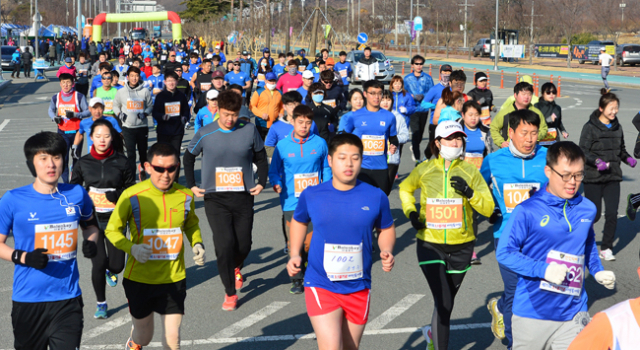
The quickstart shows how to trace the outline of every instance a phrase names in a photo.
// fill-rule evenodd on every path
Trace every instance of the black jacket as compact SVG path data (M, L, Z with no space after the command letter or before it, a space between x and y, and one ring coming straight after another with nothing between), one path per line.
M172 62L171 61L167 61L164 65L162 74L163 73L164 74L169 71L175 71L176 68L181 68L181 63L176 61Z
M625 148L623 130L616 117L611 123L611 127L609 128L599 120L600 110L595 110L591 115L588 122L583 127L580 139L580 146L586 155L585 176L584 183L604 183L616 181L622 181L621 161L626 162L627 158L630 157ZM596 159L611 163L609 169L601 172L596 169Z
M334 135L338 125L337 110L329 106L322 104L317 106L312 102L308 104L314 113L313 120L317 127L319 132L319 136L323 138L328 144L333 135Z
M325 90L325 96L324 100L332 100L335 102L337 110L346 110L346 100L344 96L344 91L342 87L338 85L334 82L329 90Z
M548 128L556 128L560 132L567 132L562 122L562 108L558 105L554 101L550 102L540 99L539 102L533 105L541 111L545 118ZM555 114L557 119L553 120L551 116ZM559 132L558 135L559 138Z
M152 112L153 117L157 122L157 133L160 135L180 135L184 134L184 125L189 116L189 111L188 100L184 94L176 90L172 93L166 90L166 88L156 96ZM162 118L166 113L165 104L170 102L180 102L180 115L178 116L171 117L166 121Z
M468 92L467 95L471 97L475 101L482 107L487 107L491 110L493 106L493 95L490 89L479 89L476 87Z
M98 189L114 188L118 199L123 191L136 183L135 174L131 172L131 169L125 156L119 153L114 153L113 155L103 160L98 160L89 153L78 160L73 169L72 176L70 183L82 185L88 192L90 187L100 188ZM102 220L108 220L111 213L97 213L97 217Z
M634 149L634 157L636 158L640 158L640 112L635 115L632 121L633 125L635 126L639 133L637 137L636 142Z
M185 78L180 78L177 83L176 88L179 92L183 93L187 99L188 100L190 99L192 94L192 90L188 80L184 79Z

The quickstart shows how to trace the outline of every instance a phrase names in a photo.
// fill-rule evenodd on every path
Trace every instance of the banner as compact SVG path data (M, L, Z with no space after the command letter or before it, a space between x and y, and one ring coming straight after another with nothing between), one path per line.
M332 28L331 25L326 25L324 29L325 33L325 38L327 38Z
M599 59L600 51L603 46L605 48L605 52L611 55L615 55L615 46L611 45L604 46L598 45L573 45L572 52L572 59L577 60L598 61Z
M524 45L501 45L501 52L500 57L505 58L524 58Z
M554 44L536 44L534 47L534 57L555 58L562 58L566 59L569 52L569 48L568 45Z

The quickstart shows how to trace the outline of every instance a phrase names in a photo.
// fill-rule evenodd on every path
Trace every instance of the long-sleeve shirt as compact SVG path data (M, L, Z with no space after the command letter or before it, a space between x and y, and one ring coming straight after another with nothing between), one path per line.
M282 102L282 96L280 92L275 90L271 91L264 88L258 88L252 95L250 102L251 111L256 115L256 123L267 128L270 128L272 123L276 121L280 115L284 114L284 108ZM267 119L262 119L262 115L267 114Z
M432 77L424 72L421 72L420 77L416 77L412 71L404 77L404 86L405 90L411 94L414 99L416 103L420 103L424 98L432 87L434 87L434 83Z
M88 118L91 114L88 108L88 104L86 99L84 95L77 93L78 97L78 109L81 111L75 114L78 119ZM52 96L48 110L48 115L53 121L55 117L58 116L58 110L56 102L58 94ZM63 95L61 99L65 102L71 102L74 97L72 96L65 98Z

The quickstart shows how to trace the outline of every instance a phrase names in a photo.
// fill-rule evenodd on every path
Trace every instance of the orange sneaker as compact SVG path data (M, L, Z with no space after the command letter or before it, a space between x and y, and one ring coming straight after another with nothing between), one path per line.
M228 296L225 294L225 299L222 305L222 310L227 311L232 311L236 310L237 307L238 295Z
M131 338L129 338L125 346L125 350L142 350L143 348L142 346L135 343L133 341Z
M235 288L236 290L240 290L243 286L243 276L241 273L239 268L235 268L234 272L235 276Z

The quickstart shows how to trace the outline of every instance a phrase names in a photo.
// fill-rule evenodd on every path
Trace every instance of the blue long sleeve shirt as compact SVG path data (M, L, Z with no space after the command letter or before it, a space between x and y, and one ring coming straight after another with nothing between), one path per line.
M495 203L499 206L502 216L493 226L494 234L494 238L500 238L504 228L516 206L529 198L529 190L533 187L540 189L542 185L548 181L544 171L546 163L547 148L537 145L534 151L535 155L531 158L527 159L519 158L513 155L508 147L503 148L486 156L483 161L480 171L488 185L493 185L493 194Z
M424 72L421 72L420 77L416 77L412 71L404 77L404 88L412 95L418 104L421 100L417 99L417 95L422 95L424 99L430 90L434 87L434 83L432 77Z
M416 110L415 102L408 90L406 93L400 92L401 93L396 92L392 92L393 98L394 99L393 106L393 111L400 113L405 119L407 126L410 124L410 117ZM400 112L400 107L406 107L406 112L404 113Z
M442 97L442 92L446 87L439 83L429 90L429 91L425 96L420 104L419 111L425 111L431 108L431 114L429 120L429 124L432 124L433 120L433 115L435 111L435 107L438 101Z
M300 185L296 186L296 181L303 181L312 178L311 182L315 185L325 182L330 181L332 177L331 169L328 164L328 147L325 140L317 135L311 134L305 139L301 140L296 138L292 133L290 136L283 139L276 145L269 170L269 179L271 184L281 186L280 200L283 211L291 211L295 210L298 203L298 198L301 192ZM296 176L303 178L296 180Z
M293 130L293 125L280 118L272 124L267 135L265 139L265 146L275 147L279 141L290 135ZM316 124L312 120L312 124L310 130L311 134L319 135L319 131Z
M499 262L518 274L518 281L513 304L513 313L521 317L564 322L572 320L577 313L588 311L587 296L584 288L585 266L593 276L604 269L598 255L593 227L596 211L595 205L590 201L579 194L571 199L566 200L547 192L547 183L530 198L516 207L505 227L497 249L496 257ZM541 285L549 283L544 278L546 270L554 256L566 259L569 272L563 284L576 289L577 296L541 289ZM584 264L575 264L569 255L584 257ZM574 285L568 285L571 280Z

